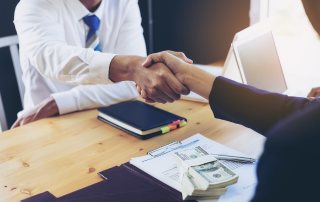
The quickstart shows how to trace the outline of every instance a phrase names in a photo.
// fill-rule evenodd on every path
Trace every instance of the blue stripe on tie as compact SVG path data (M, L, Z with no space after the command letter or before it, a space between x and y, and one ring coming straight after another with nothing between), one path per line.
M93 45L93 44L96 40L97 35L95 35L99 27L99 25L100 21L98 17L94 15L90 16L86 16L83 18L84 22L88 25L89 29L88 36L87 34L86 42L89 42L87 43L86 44L87 49L88 48ZM93 49L96 51L100 51L101 53L100 43L99 43L98 43L95 48ZM99 40L98 38L98 42L100 41Z
M101 52L100 46L100 42L95 48L94 50L96 51L100 51Z

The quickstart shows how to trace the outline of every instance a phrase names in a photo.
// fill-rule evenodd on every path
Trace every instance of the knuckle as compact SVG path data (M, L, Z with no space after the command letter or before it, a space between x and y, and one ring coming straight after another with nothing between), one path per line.
M153 88L158 88L156 89L161 88L162 85L161 84L160 78L159 81L158 79L155 83L154 81ZM155 89L152 91L157 91Z
M153 90L150 91L150 96L153 97L157 97L158 93L157 91L153 89Z
M176 88L176 89L179 94L183 93L183 88L180 86Z
M166 72L164 70L160 70L162 71L159 71L159 75L161 78L165 78L166 76Z
M164 70L166 69L160 68L157 73L157 74L160 78L161 79L166 78L167 72Z

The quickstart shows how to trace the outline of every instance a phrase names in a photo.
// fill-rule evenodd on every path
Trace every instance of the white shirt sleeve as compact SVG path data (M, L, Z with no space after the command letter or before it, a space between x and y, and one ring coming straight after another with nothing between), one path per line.
M130 81L124 81L116 84L100 85L88 86L90 85L82 86L78 86L68 91L52 94L58 106L60 115L76 111L87 109L97 108L106 106L114 104L125 101L131 100L139 96L137 89L135 87L135 83Z
M59 109L60 115L81 110L101 107L133 99L139 96L135 86L134 82L122 82L115 84L88 86L78 86L69 91L52 94L57 103ZM135 55L146 56L146 48L141 25L141 17L137 1L129 0L126 9L126 16L120 30L116 45L116 54L127 55Z
M68 45L64 38L64 27L58 23L58 14L59 10L50 1L32 0L21 0L17 7L15 13L14 21L19 38L20 46L20 51L23 51L27 54L31 64L45 77L49 79L66 83L80 85L107 84L112 82L109 78L109 66L111 61L115 55L108 53L103 53L89 49Z

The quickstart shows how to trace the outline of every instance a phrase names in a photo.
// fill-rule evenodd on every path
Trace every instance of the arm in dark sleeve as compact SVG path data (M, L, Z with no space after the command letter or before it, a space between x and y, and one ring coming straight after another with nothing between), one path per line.
M251 86L238 83L223 77L217 77L214 82L209 98L210 105L215 117L221 119L242 125L246 127L250 128L263 135L269 129L277 122L290 114L303 108L305 104L310 102L307 98L291 97L277 93L273 93L256 88Z

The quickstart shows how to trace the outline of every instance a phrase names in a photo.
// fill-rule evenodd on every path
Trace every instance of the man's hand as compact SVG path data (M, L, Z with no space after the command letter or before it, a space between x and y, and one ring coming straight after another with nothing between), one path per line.
M146 60L146 58L135 56L115 56L110 65L109 76L110 79L116 82L128 80L133 81L139 86L147 93L149 98L157 102L164 103L168 102L172 102L180 99L180 94L186 95L190 92L188 88L181 84L180 82L175 76L170 69L169 69L162 63L156 63L150 64L148 68L141 67L142 63ZM190 59L189 61L191 64L192 62Z
M320 97L320 87L314 87L316 88L312 88L312 89L308 95L307 98L310 100L312 100L317 97Z
M194 66L189 63L184 62L184 54L182 53L170 51L166 51L162 52L149 55L147 59L142 66L149 68L152 64L161 62L165 64L174 74L178 78L181 83L191 90L205 98L208 99L211 91L212 85L216 77ZM144 89L139 87L139 84L137 87L142 96L147 102L151 103L157 101L150 98L148 93L144 91Z
M142 66L145 67L149 67L154 64L159 62L162 63L166 64L164 60L163 62L162 59L164 59L166 55L166 53L169 53L182 60L178 62L180 62L182 61L188 64L192 64L193 62L192 60L186 57L184 53L180 52L168 51L163 51L165 52L156 53L148 56L146 60L143 62ZM146 91L142 89L139 85L136 85L137 88L139 93L140 93L147 103L153 103L156 101L147 96L147 95ZM183 84L183 77L180 75L183 75L185 70L178 72L177 73L178 69L176 72L174 72L175 75L182 84ZM172 63L172 66L176 66L178 64L173 65Z
M57 105L56 102L53 97L50 97L48 98L37 105L33 108L27 111L18 119L16 121L12 126L11 129L24 125L28 123L34 122L34 121L38 120L55 115L59 114L59 110Z

